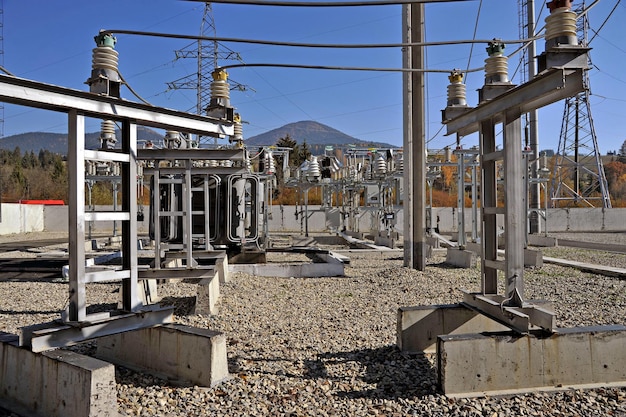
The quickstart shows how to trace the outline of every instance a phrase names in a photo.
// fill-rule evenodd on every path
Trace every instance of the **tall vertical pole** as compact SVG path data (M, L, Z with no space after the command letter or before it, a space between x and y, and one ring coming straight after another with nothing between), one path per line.
M85 175L84 165L85 145L85 117L72 109L68 114L68 160L69 194L69 224L73 227L69 227L69 311L68 321L84 321L86 317L85 249L85 197L84 193Z
M465 164L465 153L461 151L457 153L458 163L457 168L458 172L457 183L457 207L458 211L457 224L458 233L457 240L460 249L464 250L466 246L465 217L465 173L466 169ZM457 142L459 137L457 133Z
M481 199L482 223L481 228L483 251L481 266L481 288L482 294L498 294L497 269L487 267L487 261L496 261L498 257L497 218L497 166L495 157L492 156L496 154L496 138L493 120L486 120L481 122L480 135L480 153L481 157L480 161L481 181ZM487 154L492 157L486 157Z
M137 234L137 125L125 119L122 124L122 151L129 156L129 161L122 163L121 175L122 179L122 211L128 213L128 220L122 221L122 266L124 270L128 270L130 277L122 281L122 294L123 310L137 312L143 305L138 289L138 259ZM160 237L155 236L155 240Z
M529 144L532 154L530 168L532 178L538 178L539 168L539 142L538 137L537 110L533 110L528 113L529 133ZM529 232L533 234L541 233L538 209L540 209L540 182L535 182L530 184L530 206L531 212L529 226ZM528 81L532 80L536 75L536 71L534 58L536 54L535 47L535 42L534 40L529 43L526 56L527 61L527 67ZM535 27L535 10L534 0L527 0L527 36L529 39L534 37Z
M404 237L404 265L421 271L425 270L426 262L425 224L426 218L425 190L426 156L425 129L425 77L423 72L417 71L404 76L404 132L403 147L405 151L404 185L404 210L405 214ZM413 43L424 43L424 7L423 3L403 5L403 32L407 41ZM424 68L424 51L421 45L405 49L404 58L405 68L420 69Z
M524 294L523 278L524 274L524 248L526 232L526 207L524 195L526 191L524 188L525 182L524 178L527 174L522 151L521 125L520 114L515 111L509 111L505 116L503 133L504 147L504 182L505 216L505 268L507 296L510 305L522 307Z

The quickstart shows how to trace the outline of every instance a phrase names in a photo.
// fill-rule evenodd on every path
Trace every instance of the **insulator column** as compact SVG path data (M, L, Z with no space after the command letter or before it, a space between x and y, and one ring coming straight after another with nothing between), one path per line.
M229 142L234 144L235 148L241 149L244 147L243 140L243 130L240 113L235 113L233 122L234 122L233 128L234 132L233 136L229 137Z
M574 46L578 45L576 22L576 13L571 10L571 0L553 0L546 5L550 10L550 14L545 20L546 24L545 45L546 49L556 46L563 45L570 45Z
M379 154L376 159L375 161L374 172L376 176L380 177L384 177L387 172L387 164L384 155L380 154Z
M307 178L310 180L319 180L321 177L321 172L318 160L316 156L312 156L308 166L307 173Z
M116 42L116 38L110 34L101 34L94 37L97 47L93 49L92 67L91 76L86 82L90 87L90 92L120 98L120 93L121 78L118 69L118 53L114 48Z
M450 82L447 88L447 106L467 106L466 95L466 86L463 82L463 77L462 73L458 70L454 70L448 78Z
M117 142L116 135L116 131L115 133L116 127L114 121L110 120L103 120L101 123L100 144L100 149L110 149L114 148L114 147Z
M176 149L180 147L181 141L180 136L178 131L168 130L165 134L164 140L165 148L172 149Z
M485 84L502 83L509 83L508 74L508 59L503 53L506 45L502 42L494 39L493 41L489 43L486 49L489 56L485 61Z
M230 104L230 86L228 82L228 74L225 70L219 69L215 69L212 73L213 80L210 85L211 97L209 104L206 110L208 116L221 119L232 121L234 120L234 111Z

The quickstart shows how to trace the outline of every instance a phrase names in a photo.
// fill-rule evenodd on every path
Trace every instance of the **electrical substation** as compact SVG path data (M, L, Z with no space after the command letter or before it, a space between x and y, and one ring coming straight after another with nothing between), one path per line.
M70 201L68 205L69 259L67 268L68 306L56 321L23 327L19 336L0 332L0 399L19 405L17 410L54 416L116 416L115 364L211 388L230 378L225 333L175 323L173 307L161 305L157 287L158 282L183 280L197 284L196 314L215 314L221 285L230 281L232 273L242 271L261 276L307 277L342 276L350 256L318 247L309 223L314 213L323 218L325 235L353 248L403 251L405 266L424 271L424 260L435 248L446 245L446 263L466 269L480 264L480 288L463 289L459 304L400 307L397 314L397 348L406 353L435 353L439 388L444 395L466 397L531 392L535 390L626 385L626 326L619 324L586 328L558 328L554 305L560 301L527 299L525 267L541 267L542 252L528 248L531 235L547 228L545 210L538 205L541 186L547 195L548 179L538 174L548 169L525 141L521 119L549 104L582 96L587 90L588 46L579 44L576 30L577 16L569 0L552 0L546 25L544 51L537 56L537 72L517 86L509 80L505 43L495 38L486 46L484 85L478 92L477 105L469 106L461 70L450 71L446 105L441 114L447 135L458 138L478 133L479 144L467 150L460 146L437 151L425 149L420 118L420 71L405 72L405 146L401 148L361 148L352 145L340 154L331 147L298 166L289 166L290 147L246 145L242 120L231 101L228 71L216 65L210 73L210 97L200 115L162 108L121 98L125 83L118 70L118 56L115 32L104 30L96 35L87 92L0 74L0 101L67 114ZM455 170L459 193L451 238L440 231L439 212L433 207L432 186L444 167ZM293 214L299 229L284 245L283 235L269 228L277 213L273 198L277 182L296 191L299 200ZM85 251L95 223L111 223L119 246L115 265L92 263ZM121 298L115 310L92 312L86 298L87 284L119 282ZM405 42L418 44L423 41L423 2L403 5ZM123 197L109 210L100 210L90 202L93 184L108 181ZM85 118L101 119L100 148L85 149ZM273 252L305 253L311 263L275 265L266 261ZM82 355L63 348L96 339L98 358ZM137 140L140 126L164 130L162 142ZM420 69L420 45L405 49L407 69ZM308 203L312 190L321 196L321 205ZM138 202L145 189L149 194L149 208ZM496 147L496 131L502 129L503 148ZM140 223L148 223L147 238L139 233ZM73 389L61 389L59 384L72 384Z

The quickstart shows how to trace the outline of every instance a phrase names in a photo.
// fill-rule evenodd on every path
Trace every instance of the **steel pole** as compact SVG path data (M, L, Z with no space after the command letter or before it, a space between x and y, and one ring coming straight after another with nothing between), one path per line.
M405 254L404 265L421 271L425 270L426 259L425 223L426 219L425 206L426 147L425 140L425 77L423 72L414 72L404 76L404 124L405 128L403 146L406 154L404 171L405 187L404 205L405 209L404 246ZM424 4L419 4L403 5L403 32L406 40L413 43L420 43L424 41ZM419 69L424 67L424 47L412 47L406 49L403 57L405 67Z

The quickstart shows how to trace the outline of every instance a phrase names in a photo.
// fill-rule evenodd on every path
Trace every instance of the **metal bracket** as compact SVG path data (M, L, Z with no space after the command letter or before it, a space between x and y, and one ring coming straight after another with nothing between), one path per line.
M40 352L57 348L72 346L82 342L104 336L145 328L152 327L173 322L173 307L159 307L134 313L122 313L104 318L100 315L87 316L93 321L75 322L50 322L20 328L19 345L30 348L33 352Z
M505 304L506 300L503 296L494 294L487 295L478 293L471 293L464 290L460 290L464 293L463 305L497 321L519 333L526 334L533 330L542 329L553 333L556 328L556 320L555 315L548 302L535 300L526 304L522 307L506 306Z

